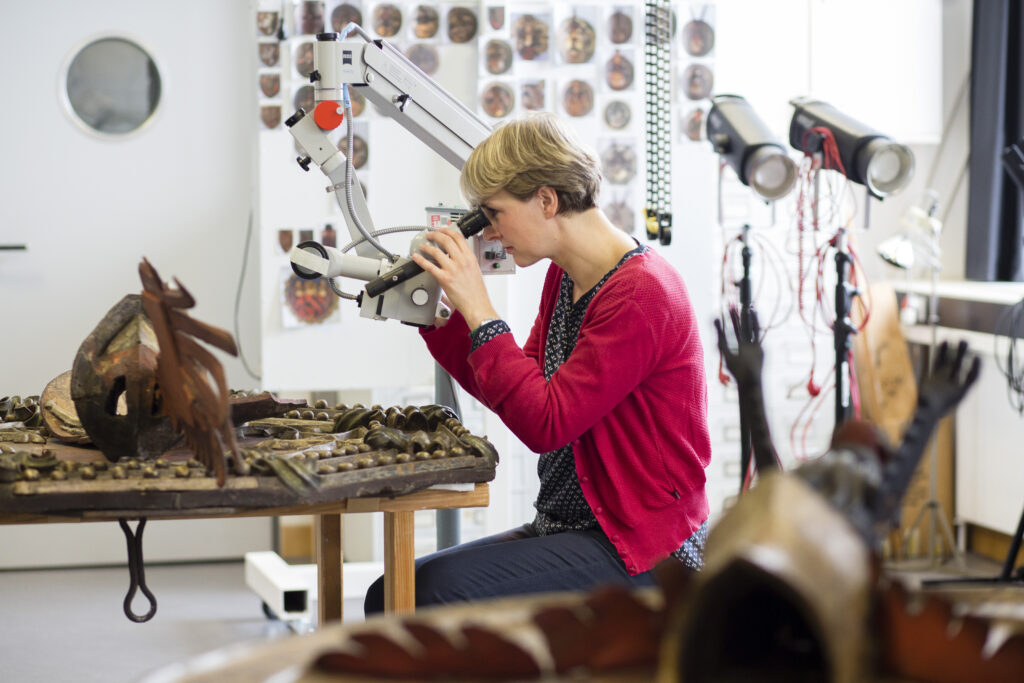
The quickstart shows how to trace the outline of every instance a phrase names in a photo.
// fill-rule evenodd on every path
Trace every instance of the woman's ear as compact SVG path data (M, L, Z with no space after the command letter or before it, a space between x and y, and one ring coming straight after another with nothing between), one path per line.
M544 217L549 219L554 217L558 211L558 196L554 189L549 186L541 186L536 192Z

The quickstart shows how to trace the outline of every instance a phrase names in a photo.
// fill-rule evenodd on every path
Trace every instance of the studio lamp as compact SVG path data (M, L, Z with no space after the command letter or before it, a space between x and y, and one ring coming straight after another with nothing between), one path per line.
M820 151L821 135L813 135L812 128L827 128L834 136L842 166L848 179L865 186L873 197L882 199L903 189L913 177L915 162L913 154L907 146L898 143L838 110L830 104L808 98L798 98L789 102L796 108L791 121L789 140L792 147L807 154L813 154ZM831 159L825 158L825 169L840 170Z
M712 98L712 105L707 118L707 136L717 153L735 172L743 184L751 188L766 201L776 201L791 191L797 179L797 166L745 98L735 95L719 95Z
M733 169L740 181L768 203L782 198L792 190L797 180L797 167L785 148L775 137L745 98L735 95L718 95L712 98L712 106L707 117L706 130L708 139L723 162ZM746 341L754 341L751 314L753 306L752 298L751 265L753 256L749 239L750 224L744 224L740 234L742 249L743 275L739 282L740 318L741 324L738 333ZM751 440L748 427L740 421L740 492L744 492L751 463ZM719 172L719 221L722 222L722 176Z
M942 223L935 215L938 205L938 195L932 190L926 190L920 206L913 206L909 208L902 221L903 230L879 244L877 248L878 255L888 264L900 269L908 271L916 266L919 257L924 257L927 266L935 270L941 270L938 238L942 229Z

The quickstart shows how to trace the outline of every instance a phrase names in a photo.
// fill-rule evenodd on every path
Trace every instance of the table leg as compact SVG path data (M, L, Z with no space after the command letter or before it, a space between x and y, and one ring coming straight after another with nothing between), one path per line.
M315 516L316 556L318 575L318 609L319 625L322 626L333 621L341 622L343 615L343 592L342 569L343 554L342 545L342 527L340 514L324 514Z
M410 511L384 512L385 530L384 584L385 612L412 612L415 608L414 536L414 512Z

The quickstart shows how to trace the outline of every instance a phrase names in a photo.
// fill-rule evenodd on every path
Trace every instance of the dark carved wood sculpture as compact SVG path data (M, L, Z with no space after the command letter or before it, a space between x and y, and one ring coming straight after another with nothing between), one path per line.
M138 269L143 284L142 303L152 324L160 350L156 370L160 410L169 417L173 426L183 432L197 459L216 474L218 485L224 486L226 474L226 452L231 454L236 472L243 472L246 468L238 449L230 416L229 401L230 394L223 369L214 355L195 340L202 341L234 356L238 353L234 340L228 332L190 318L183 310L194 307L195 301L189 292L175 279L176 288L167 286L150 263L144 258Z
M366 676L421 680L512 680L551 679L552 675L574 677L581 672L638 672L638 681L649 678L639 672L650 672L657 656L664 613L625 587L609 586L586 595L581 602L542 605L522 615L522 623L509 624L507 631L499 633L492 624L465 622L454 625L428 617L409 617L401 622L402 638L396 638L394 629L386 633L364 628L352 634L342 650L332 650L319 655L313 666L322 671L356 677ZM535 647L539 639L547 650L540 654ZM524 632L532 632L540 638L520 638Z
M158 350L151 323L144 310L141 296L133 294L126 296L111 309L81 344L74 359L70 380L70 395L81 427L109 461L115 462L123 458L154 459L178 443L181 436L160 408L156 374Z

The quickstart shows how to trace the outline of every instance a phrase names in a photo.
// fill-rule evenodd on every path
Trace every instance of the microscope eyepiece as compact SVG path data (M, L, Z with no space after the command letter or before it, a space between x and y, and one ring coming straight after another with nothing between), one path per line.
M413 261L408 261L403 264L382 275L378 278L368 283L364 290L371 296L378 296L395 286L423 272L421 267ZM456 224L461 233L467 238L480 232L490 224L482 209L477 207L460 218Z
M460 231L467 238L480 232L491 223L479 206L465 215L457 221L457 225Z

